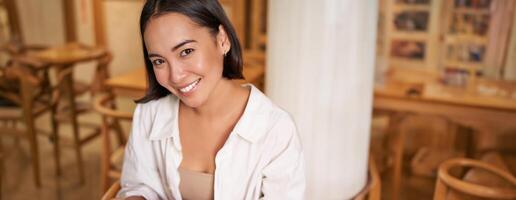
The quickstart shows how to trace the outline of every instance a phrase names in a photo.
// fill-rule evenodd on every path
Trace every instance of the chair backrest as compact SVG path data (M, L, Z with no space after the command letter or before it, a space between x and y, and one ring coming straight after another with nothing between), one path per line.
M455 191L464 194L476 197L492 199L516 199L516 178L508 172L490 164L476 160L461 158L457 158L446 161L439 166L438 177L434 194L434 200L442 200L447 199L449 192ZM451 175L450 170L457 168L458 167L478 168L490 172L494 175L503 179L513 186L510 188L503 188L486 186L465 181Z

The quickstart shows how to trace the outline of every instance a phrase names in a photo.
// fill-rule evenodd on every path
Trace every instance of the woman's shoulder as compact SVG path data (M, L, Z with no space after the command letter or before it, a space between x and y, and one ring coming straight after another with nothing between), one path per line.
M297 131L295 123L291 115L284 109L276 104L264 94L260 91L257 88L250 100L255 101L251 103L258 105L255 109L257 110L257 116L262 116L265 122L267 131L267 135L271 136L275 138L278 137L285 138L289 138L297 134Z

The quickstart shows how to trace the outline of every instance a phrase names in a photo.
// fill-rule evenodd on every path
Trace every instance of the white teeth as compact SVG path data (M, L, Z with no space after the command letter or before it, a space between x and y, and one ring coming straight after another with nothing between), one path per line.
M180 89L181 92L184 93L191 91L195 86L199 83L200 79L197 79L197 80L193 82L187 86L183 88Z

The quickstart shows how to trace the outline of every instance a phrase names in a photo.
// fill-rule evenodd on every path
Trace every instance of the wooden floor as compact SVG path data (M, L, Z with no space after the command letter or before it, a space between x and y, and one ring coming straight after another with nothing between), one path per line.
M4 148L8 153L3 171L5 176L2 180L2 186L1 190L2 200L42 199L43 200L61 199L66 200L71 199L75 200L88 199L100 199L100 188L99 184L100 168L100 140L97 138L83 148L83 156L85 160L85 165L86 181L83 185L79 184L78 171L75 157L71 148L65 148L62 152L62 164L63 174L59 177L55 177L55 172L54 159L52 151L52 145L46 137L40 136L38 140L40 147L41 166L42 176L42 187L38 189L34 184L28 142L22 140L17 143L13 138L3 138ZM413 199L424 200L431 200L433 197L435 179L422 177L413 176L408 165L410 158L406 156L405 167L404 165L400 199L413 200ZM382 173L382 199L390 200L390 178L388 173ZM80 120L92 123L97 123L101 120L97 114L91 114ZM135 105L129 100L118 103L120 108L131 110ZM36 123L44 129L48 130L48 116L45 116ZM65 126L61 128L62 137L71 137L71 130L69 126ZM372 142L372 149L379 143ZM129 124L124 124L125 129L129 129ZM516 155L513 161L515 163L511 166L516 166ZM371 139L375 140L374 132ZM516 169L512 169L513 174Z

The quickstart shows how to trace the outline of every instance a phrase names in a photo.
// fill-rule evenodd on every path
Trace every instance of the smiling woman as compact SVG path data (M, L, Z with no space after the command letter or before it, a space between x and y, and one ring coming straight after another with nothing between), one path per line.
M234 30L217 0L148 0L143 8L140 21L149 86L146 96L137 101L138 105L134 113L132 132L126 148L119 197L131 199L269 199L303 199L305 182L303 153L295 125L289 114L274 104L252 84L240 85L230 79L242 79L242 56L240 45Z

